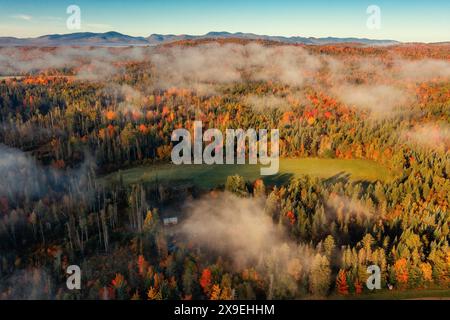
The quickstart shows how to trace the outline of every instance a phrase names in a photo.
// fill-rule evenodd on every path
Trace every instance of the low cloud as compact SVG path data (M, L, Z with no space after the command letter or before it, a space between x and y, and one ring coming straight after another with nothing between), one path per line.
M355 57L348 59L338 55L334 56L311 53L302 47L285 45L265 46L258 43L240 44L221 44L215 42L193 46L177 46L150 48L139 47L125 48L79 48L63 47L50 49L42 48L0 48L0 75L20 75L40 72L45 70L67 68L73 71L79 80L98 81L110 81L112 77L123 72L127 62L141 62L140 71L151 74L151 83L148 90L177 88L191 90L201 95L217 94L226 86L249 81L260 81L274 83L283 86L291 86L294 91L304 93L311 89L331 94L346 104L371 113L372 118L384 117L410 112L410 106L415 103L415 95L409 86L410 82L437 80L441 81L450 78L450 62L436 59L408 60L393 57L389 55L384 59L379 58ZM255 111L283 107L284 103L272 92L264 95L250 96L244 102L251 106Z
M17 195L29 195L33 196L40 192L44 188L40 184L41 181L40 176L45 173L41 170L40 170L35 161L31 158L25 155L22 151L4 146L5 145L0 144L0 175L1 179L0 188L0 196L13 197Z
M39 300L54 299L54 284L50 275L43 268L30 268L26 269L17 270L4 281L0 282L0 300Z
M64 68L71 69L83 80L103 80L119 71L124 62L137 61L143 61L147 58L149 51L147 48L138 47L128 48L85 48L63 47L54 48L50 49L46 48L25 48L6 47L0 49L0 75L22 75L31 74L53 69L60 69Z
M288 264L293 258L298 260L304 271L308 270L310 259L315 253L315 249L306 245L294 243L288 238L283 229L278 225L274 224L273 220L265 213L264 204L261 199L251 198L241 198L227 192L212 195L196 200L189 201L185 206L186 218L180 226L179 234L195 245L213 252L219 256L228 257L232 262L234 268L240 270L250 267L257 267L260 271L269 272L268 267L276 261L280 268L288 269Z
M108 62L98 61L92 61L90 64L84 65L78 70L76 78L83 81L99 81L107 79L114 75L118 72L119 68Z
M283 98L273 95L261 95L263 96L255 95L249 95L242 100L247 105L251 107L253 111L258 112L271 111L269 110L276 109L283 110L288 109L289 105L287 99Z
M306 85L311 77L321 66L320 60L302 48L290 46L282 46L268 47L253 43L245 45L230 44L220 45L216 43L192 47L171 47L162 52L151 57L158 76L157 85L162 88L177 87L191 88L196 90L208 87L212 90L213 85L223 85L247 80L258 81L272 81L297 87Z
M326 205L333 210L329 211L328 209L327 213L332 215L332 220L337 218L346 220L352 218L365 219L369 219L373 218L376 214L375 208L369 208L360 200L343 196L336 194L331 194L329 198L326 201ZM340 218L339 215L343 215Z
M40 165L34 158L20 150L0 144L0 197L6 197L13 200L20 199L27 199L34 197L41 197L47 194L52 190L67 191L71 190L74 196L77 195L77 190L81 196L85 192L78 187L86 184L88 179L88 173L93 165L92 159L88 158L85 161L79 168L75 169L60 170Z
M103 93L109 100L117 102L117 110L124 114L130 112L139 117L143 116L142 113L142 107L146 101L144 93L137 89L131 86L125 84L121 85L115 84L114 83L109 85L103 89Z
M442 151L446 151L450 150L450 125L447 123L428 123L424 124L417 125L412 128L408 130L404 130L399 134L403 142L409 144L414 147L424 148L429 150Z
M262 253L270 251L271 248L280 244L281 239L270 217L265 215L262 203L252 198L240 198L228 193L224 193L215 198L205 198L187 203L186 210L189 215L181 227L181 233L194 243L200 246L205 247L216 252L221 255L230 256L237 267L247 266L252 262L257 261Z
M399 70L397 75L406 80L421 81L428 81L440 79L446 79L450 78L450 62L442 60L428 59L421 60L416 60L412 61L402 60L397 60L394 65L394 69Z
M395 87L384 85L349 85L347 84L342 86L338 87L333 90L335 94L341 101L350 106L353 106L359 109L369 111L371 112L373 116L385 117L394 114L394 113L402 110L401 107L404 107L413 102L413 98L403 90Z

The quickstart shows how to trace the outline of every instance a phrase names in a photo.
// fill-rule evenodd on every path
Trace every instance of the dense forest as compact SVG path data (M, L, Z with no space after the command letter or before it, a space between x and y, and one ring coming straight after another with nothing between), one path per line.
M223 40L219 41L184 41L154 48L74 49L0 49L0 94L0 299L30 298L57 299L290 299L314 297L348 297L371 293L366 286L368 265L380 266L383 290L450 289L449 205L450 199L450 45L401 45L386 47L366 47L358 45L288 46L270 42ZM326 178L304 175L273 184L263 177L251 182L238 175L230 175L213 190L204 190L183 181L168 183L157 181L128 184L122 177L114 183L101 182L104 175L134 167L169 163L173 145L171 134L177 128L192 129L194 120L201 120L205 128L279 128L281 158L366 159L388 168L392 179L371 181L353 179L344 173ZM79 265L82 271L82 290L66 289L67 266ZM179 222L173 226L164 221L176 213Z

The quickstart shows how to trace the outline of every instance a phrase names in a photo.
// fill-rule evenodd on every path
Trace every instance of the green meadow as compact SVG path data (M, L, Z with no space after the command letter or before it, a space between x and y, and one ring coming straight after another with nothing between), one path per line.
M156 181L165 182L178 181L182 180L191 182L195 185L202 189L210 189L225 183L226 177L237 174L243 176L246 180L251 181L261 178L268 184L273 184L280 185L288 182L290 178L306 175L322 178L341 178L353 181L374 181L378 180L382 181L386 181L391 178L392 174L388 169L373 161L368 160L352 159L350 160L340 159L297 158L295 159L280 159L280 168L278 174L271 176L260 176L260 165L187 165L157 164L144 166L140 166L129 169L117 171L105 176L101 179L102 183L109 183L118 182L121 174L124 184L130 184L140 182L149 182Z

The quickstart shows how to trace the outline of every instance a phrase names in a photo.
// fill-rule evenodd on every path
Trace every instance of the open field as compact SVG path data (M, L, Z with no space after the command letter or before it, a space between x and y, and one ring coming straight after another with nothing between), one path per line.
M170 164L162 164L143 166L137 167L112 173L102 178L103 182L108 183L120 180L120 172L124 183L129 184L139 182L148 182L157 180L164 182L178 180L190 180L197 186L203 189L209 189L225 183L226 177L232 175L238 174L242 176L247 180L252 181L261 178L268 184L282 184L286 182L291 178L303 175L309 175L322 178L340 178L349 179L353 181L363 180L372 181L378 180L385 181L391 179L391 172L386 168L372 161L363 160L324 159L312 158L299 158L295 159L281 159L279 174L272 176L260 176L260 165L182 165L178 166Z

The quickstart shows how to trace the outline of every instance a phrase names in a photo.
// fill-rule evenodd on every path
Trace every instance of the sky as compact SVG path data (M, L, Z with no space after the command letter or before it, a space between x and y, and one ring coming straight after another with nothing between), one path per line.
M126 1L46 0L0 0L0 36L31 37L58 33L115 31L134 36L148 36L153 33L166 34L189 34L198 35L213 31L246 32L269 35L319 37L362 37L376 39L390 39L408 42L414 41L431 42L450 41L450 0L421 1L413 0L374 0L370 1L358 0L331 1L315 0L280 0L276 1L262 0L197 0L130 0ZM80 29L72 30L67 27L66 22L70 15L66 12L69 5L77 5L80 9ZM379 28L369 28L366 23L372 14L366 11L370 5L377 5L380 10Z

